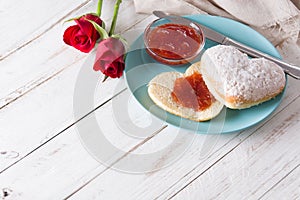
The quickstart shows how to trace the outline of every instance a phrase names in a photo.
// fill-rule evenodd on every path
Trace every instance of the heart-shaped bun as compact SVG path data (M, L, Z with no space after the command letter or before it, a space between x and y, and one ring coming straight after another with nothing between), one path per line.
M186 107L180 104L174 100L174 88L176 80L187 77L191 76L196 73L200 76L200 62L199 62L192 65L188 68L184 74L177 72L167 72L160 74L156 76L149 82L148 89L148 93L150 97L154 102L157 105L163 109L173 114L196 121L206 121L211 119L219 114L223 107L223 104L216 100L212 95L208 94L212 99L211 104L206 108L202 110L198 110L190 107ZM197 96L192 94L191 98L187 100L193 99L197 99Z
M249 59L247 55L242 53L233 46L217 45L206 50L202 56L201 61L201 71L204 80L208 88L215 98L225 105L227 107L234 109L241 109L253 106L271 99L283 91L286 81L284 71L276 64L268 60L261 58Z

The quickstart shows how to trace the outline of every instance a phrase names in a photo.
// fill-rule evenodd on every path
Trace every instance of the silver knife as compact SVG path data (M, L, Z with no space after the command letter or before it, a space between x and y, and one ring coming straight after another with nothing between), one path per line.
M211 40L224 45L231 45L236 47L236 48L252 57L263 57L274 62L280 66L282 67L285 72L286 73L292 77L299 80L300 78L300 67L290 64L276 58L257 50L245 45L226 36L205 26L198 23L197 24L202 28L203 34L204 32L205 37ZM160 18L165 18L171 21L176 22L191 24L192 23L197 23L180 16L174 15L168 15L165 13L161 11L153 11L154 15Z

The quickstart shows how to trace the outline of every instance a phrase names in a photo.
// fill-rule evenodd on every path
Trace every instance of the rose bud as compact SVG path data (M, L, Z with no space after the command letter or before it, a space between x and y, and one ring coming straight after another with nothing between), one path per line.
M85 53L87 53L91 51L94 47L96 42L100 37L99 33L98 32L94 27L92 23L87 20L89 20L93 21L101 26L102 24L102 20L97 16L90 14L86 14L88 15L84 15L78 19L75 19L76 25L71 26L66 29L63 36L63 39L65 43Z
M105 76L108 76L112 78L118 78L122 76L125 66L124 57L125 53L125 49L124 45L120 40L115 38L110 37L101 41L99 44L97 49L95 62L93 68L96 72L100 70Z

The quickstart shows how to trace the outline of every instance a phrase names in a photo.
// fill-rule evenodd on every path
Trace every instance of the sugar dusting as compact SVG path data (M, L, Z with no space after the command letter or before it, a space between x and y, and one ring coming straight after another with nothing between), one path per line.
M241 52L234 47L222 45L218 45L209 49L205 52L210 58L216 68L217 72L219 75L220 81L224 83L224 89L226 96L234 96L246 100L253 101L257 101L264 98L267 95L271 95L276 93L284 87L285 83L285 76L283 70L276 64L270 61L263 58L248 59L247 55Z

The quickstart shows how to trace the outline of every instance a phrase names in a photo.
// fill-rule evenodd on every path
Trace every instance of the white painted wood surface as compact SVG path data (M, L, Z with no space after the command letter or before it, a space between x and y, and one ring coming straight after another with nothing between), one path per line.
M289 79L288 87L283 101L278 109L264 122L252 128L239 133L217 136L198 135L185 131L179 133L176 127L169 126L151 117L134 99L126 88L125 79L115 80L110 79L104 83L100 83L103 75L99 75L99 83L94 94L94 110L83 110L79 118L74 118L73 98L75 85L79 71L89 56L66 46L62 41L63 30L70 24L63 24L64 20L95 10L97 2L89 0L63 1L39 1L35 0L23 1L10 0L12 1L0 1L0 21L1 25L0 40L0 124L0 199L62 199L66 198L77 199L202 199L259 199L300 199L300 178L299 167L300 163L299 130L300 122L299 81ZM78 135L76 125L89 124L94 113L107 139L123 152L112 151L113 161L111 167L99 162L91 155ZM117 30L130 40L155 17L135 13L133 0L123 0L118 21ZM148 134L138 137L126 134L119 126L129 122L125 120L116 124L112 103L125 101L130 98L128 109L119 112L129 112L132 121L139 126L153 126ZM134 163L133 155L146 155L163 149L172 145L170 150L147 162ZM159 169L159 170L142 173L135 173L116 170L128 163L132 170L147 164L148 170ZM110 22L114 1L104 1L103 20ZM175 157L181 149L185 147L185 141L193 141L180 158ZM204 142L212 143L212 147L203 152L205 146ZM182 142L173 144L179 136ZM168 166L159 168L170 162ZM171 162L172 157L177 160Z

